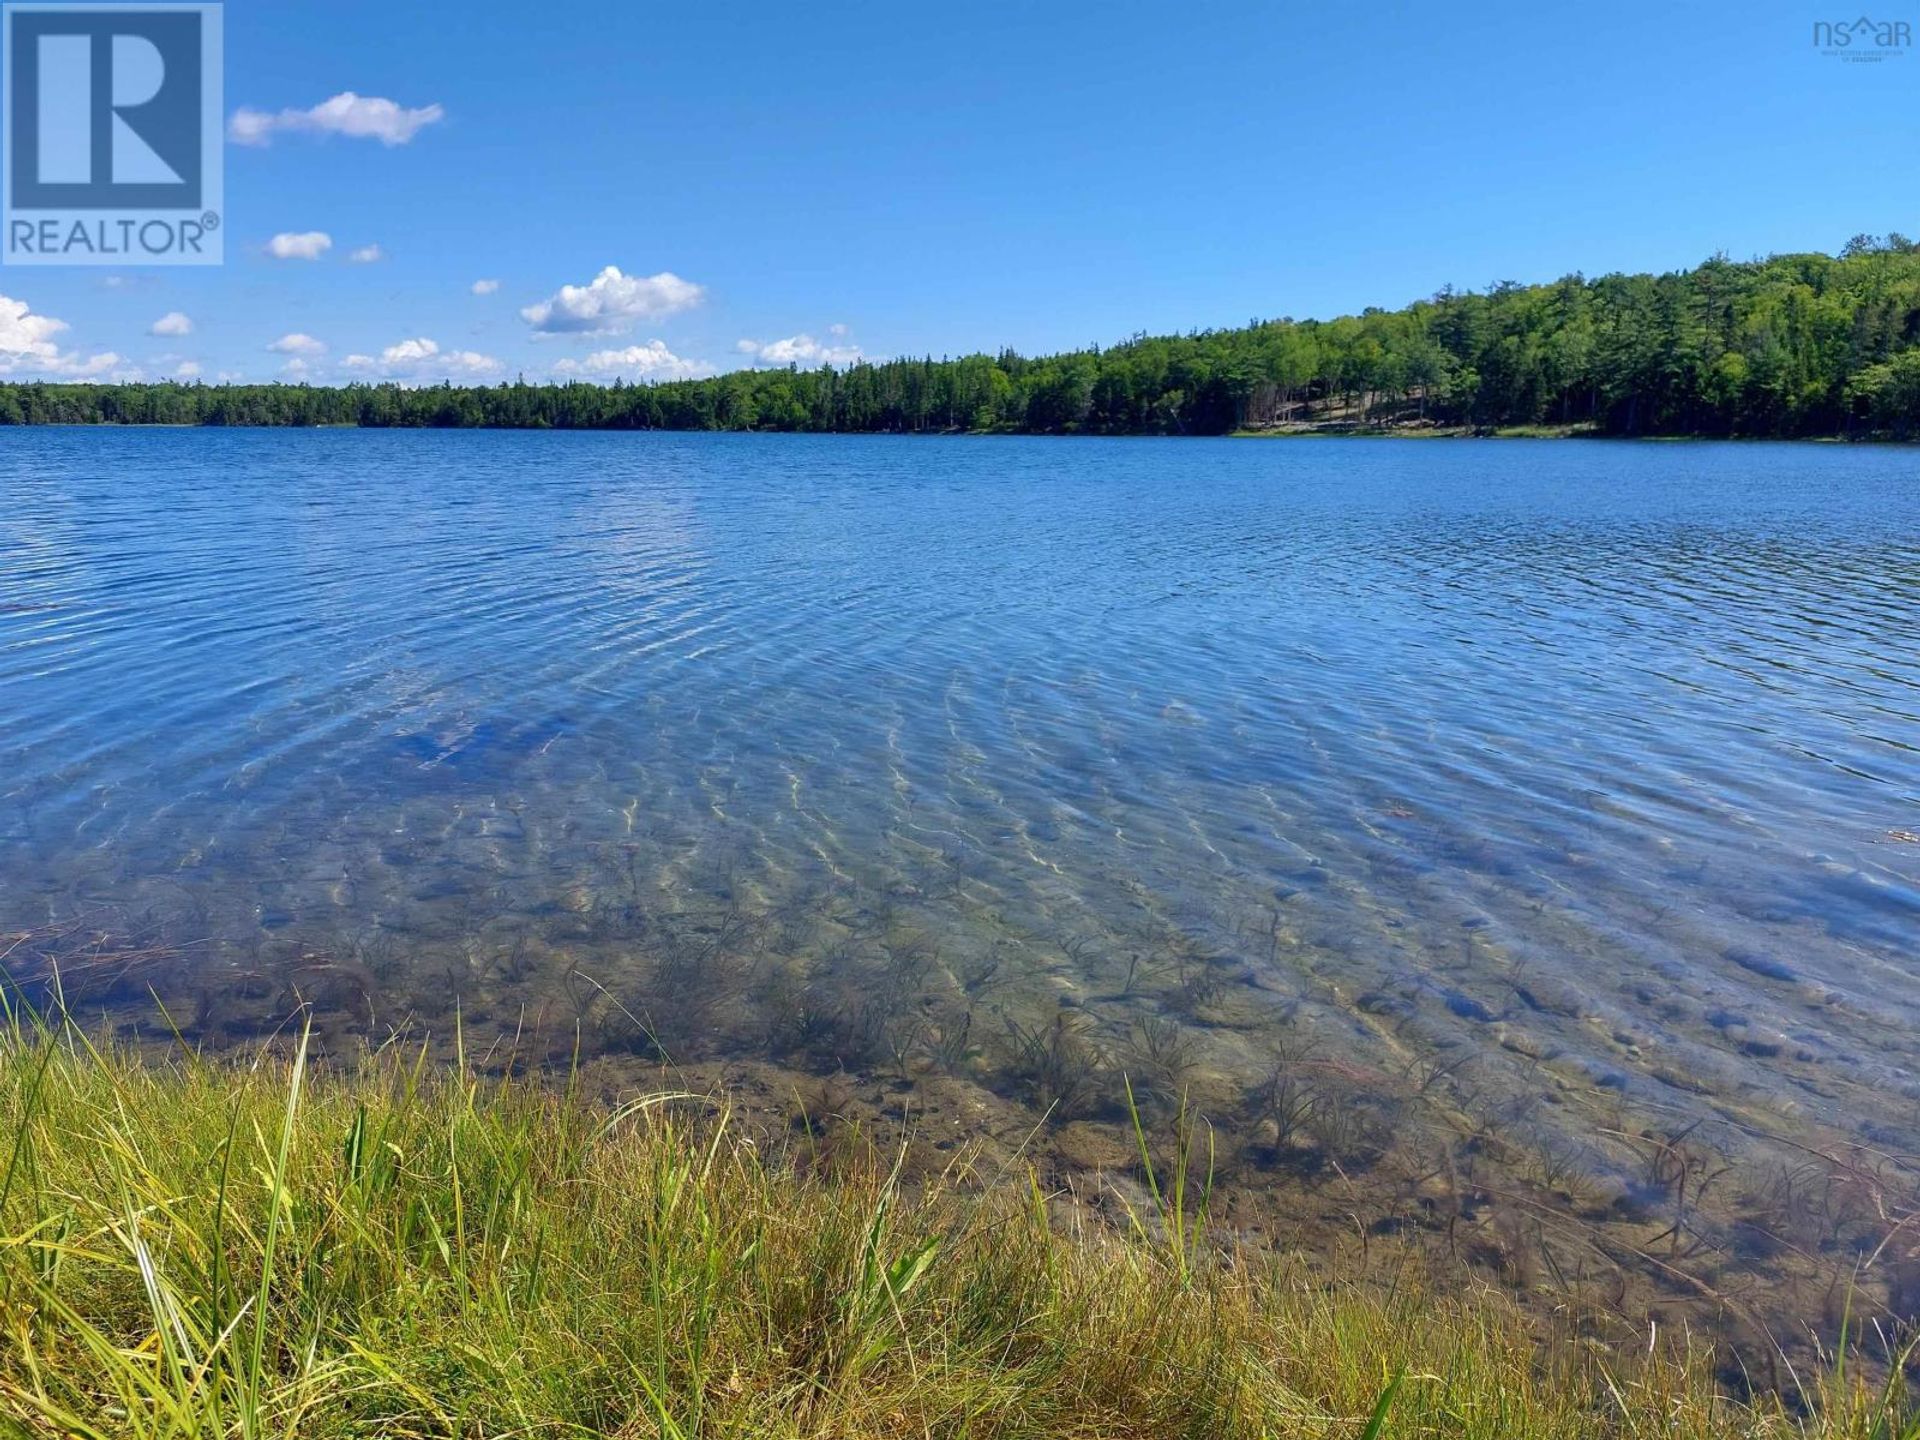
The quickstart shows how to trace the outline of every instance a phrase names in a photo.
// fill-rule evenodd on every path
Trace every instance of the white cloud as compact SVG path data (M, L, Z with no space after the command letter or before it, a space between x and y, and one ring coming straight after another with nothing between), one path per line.
M810 335L804 333L766 343L745 339L736 342L736 351L754 357L756 364L780 367L795 365L810 367L825 365L845 366L858 363L868 358L857 345L825 345ZM834 326L831 333L842 336L847 332L844 326Z
M351 263L362 264L377 263L387 258L383 249L377 242L357 248L349 253L347 258Z
M54 338L69 328L64 320L33 313L27 303L0 294L0 373L37 372L73 378L89 378L120 365L123 359L115 352L104 352L84 358L73 352L62 352Z
M624 332L637 321L662 317L698 305L705 296L704 287L665 271L647 278L626 275L616 266L607 266L587 286L564 286L550 298L521 310L521 316L540 334L604 335Z
M444 351L433 339L418 337L403 340L382 350L377 365L386 376L403 379L477 378L494 374L502 369L502 363L493 357L472 351ZM357 369L371 369L374 363L369 356L349 356L346 363Z
M267 253L277 259L317 260L332 247L333 242L331 236L323 232L312 231L308 232L276 234L267 244Z
M110 384L142 383L147 377L144 367L128 363L124 357L112 352L92 356L59 372L61 378L72 380L94 380Z
M444 353L431 368L444 371L450 376L460 376L475 378L497 374L503 368L500 360L479 352L467 350Z
M364 354L354 353L344 357L340 363L342 368L348 370L363 370L373 368L377 362L373 357Z
M405 366L431 359L439 353L439 346L432 339L422 338L403 340L382 350L382 362L389 367Z
M834 323L828 327L830 334L836 337L845 337L849 332L849 327L843 323Z
M299 356L315 356L326 353L327 347L325 343L305 333L295 332L283 336L266 347L271 352Z
M297 357L286 362L281 371L282 375L290 379L304 379L310 374L311 368L307 360Z
M199 378L203 372L202 366L197 362L189 360L178 363L173 372L174 379L187 380Z
M0 296L0 368L11 370L23 362L51 362L58 357L58 347L51 338L69 328L65 322L52 317L33 314L27 303Z
M182 312L174 311L162 316L151 325L148 334L158 337L182 337L192 333L193 327L191 319Z
M497 279L491 278L475 280L471 287L471 293L477 296L485 296L494 294L499 290L501 282Z
M410 110L387 98L360 96L349 90L306 110L288 108L274 113L242 107L230 118L228 135L237 144L267 146L275 133L302 133L376 139L388 147L409 143L423 127L442 121L445 112L438 103Z
M662 340L655 339L645 344L593 352L581 360L563 359L554 366L555 375L654 380L697 378L715 373L715 367L706 362L682 358L670 352Z

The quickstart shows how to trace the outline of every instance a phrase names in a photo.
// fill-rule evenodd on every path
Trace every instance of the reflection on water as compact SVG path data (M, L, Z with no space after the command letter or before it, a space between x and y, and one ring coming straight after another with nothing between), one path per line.
M155 979L212 1038L316 999L368 1031L450 1015L508 1030L535 1021L609 1049L958 1076L1063 1116L1099 1113L1119 1071L1207 1099L1270 1151L1362 1153L1417 1103L1457 1134L1497 1133L1541 1171L1576 1168L1630 1191L1652 1162L1622 1134L1660 1114L1711 1122L1719 1151L1742 1155L1773 1133L1920 1152L1920 838L1920 456L1896 449L1531 443L1029 441L703 436L44 431L0 444L0 928L137 935L190 956ZM1310 1067L1319 1101L1293 1113L1289 1088Z

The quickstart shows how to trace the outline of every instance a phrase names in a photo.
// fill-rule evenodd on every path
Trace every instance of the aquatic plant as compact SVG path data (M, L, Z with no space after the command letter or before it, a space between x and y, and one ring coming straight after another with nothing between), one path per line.
M1009 1051L1003 1071L1024 1090L1027 1101L1051 1120L1073 1119L1101 1096L1103 1072L1109 1068L1110 1059L1094 1037L1092 1022L1081 1012L1062 1008L1049 1021L1028 1027L1008 1015L1005 1019Z

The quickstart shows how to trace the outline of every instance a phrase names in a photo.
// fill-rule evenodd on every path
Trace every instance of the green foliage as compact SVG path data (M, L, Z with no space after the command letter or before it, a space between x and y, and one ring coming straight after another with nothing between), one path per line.
M1446 291L1397 311L1373 310L1324 322L1280 320L1178 336L1135 336L1116 346L1029 360L1014 353L765 371L638 386L500 384L490 388L30 384L0 386L0 422L881 432L1003 431L1032 433L1205 434L1296 422L1372 425L1418 422L1474 427L1576 426L1604 433L1774 436L1914 434L1920 417L1920 246L1897 235L1853 237L1839 257L1807 253L1736 263L1719 256L1686 273L1566 277L1547 285L1497 284L1484 293Z
M1875 429L1906 438L1920 422L1920 350L1907 350L1887 361L1868 366L1851 378L1848 388L1849 399Z

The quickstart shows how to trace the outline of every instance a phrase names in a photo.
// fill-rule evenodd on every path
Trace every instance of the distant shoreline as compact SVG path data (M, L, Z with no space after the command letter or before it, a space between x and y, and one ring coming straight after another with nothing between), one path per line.
M1808 252L1735 263L1718 256L1685 273L1566 275L1550 284L1498 284L1483 293L1447 289L1394 311L1375 308L1329 320L1255 319L1238 328L1132 336L1120 343L1030 357L1014 351L879 358L844 351L845 364L651 367L639 358L622 374L616 353L552 362L559 375L535 382L488 356L458 384L425 368L341 370L330 384L294 383L305 371L263 382L0 380L0 424L80 422L392 428L609 429L824 433L985 433L1194 436L1323 434L1410 437L1920 439L1920 244L1899 235L1859 235L1836 256Z
M1829 444L1878 444L1909 445L1915 440L1886 434L1826 434L1787 436L1685 432L1629 434L1607 432L1589 425L1551 426L1351 426L1338 423L1235 429L1226 438L1243 439L1351 438L1434 439L1501 439L1617 441Z
M1615 433L1588 426L1359 425L1336 422L1241 428L1214 433L1173 433L1090 431L1039 431L1004 428L904 430L888 429L807 430L774 428L703 428L608 425L365 423L353 421L291 422L251 421L236 422L91 419L0 421L0 435L9 430L97 429L102 430L198 430L553 433L604 433L706 435L773 435L803 437L889 437L907 439L1008 438L1065 440L1103 439L1186 440L1573 440L1630 443L1707 443L1914 446L1920 437L1879 433L1794 435L1722 434L1693 432Z

